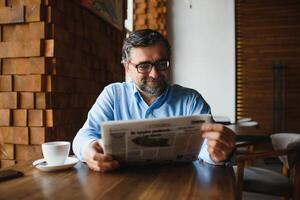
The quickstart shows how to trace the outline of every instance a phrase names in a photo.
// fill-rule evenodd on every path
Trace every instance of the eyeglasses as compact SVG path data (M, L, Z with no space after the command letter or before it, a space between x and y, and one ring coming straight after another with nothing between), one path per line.
M170 67L170 62L167 60L159 60L161 61L152 62L148 62L136 64L129 61L137 70L138 73L150 73L152 70L152 68L154 65L157 71L163 71Z

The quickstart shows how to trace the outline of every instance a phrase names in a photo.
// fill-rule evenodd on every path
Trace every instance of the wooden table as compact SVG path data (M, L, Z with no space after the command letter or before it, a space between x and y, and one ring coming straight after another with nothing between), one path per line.
M235 132L236 132L237 135L242 135L257 136L266 135L270 135L270 133L261 129L254 127L241 126L236 124L229 124L231 125L226 125L227 127L231 129Z
M230 124L232 125L225 125L236 133L236 139L239 143L239 141L260 142L264 143L269 142L270 142L270 133L261 129L254 127L249 127L241 126L234 124Z
M34 168L28 163L18 164L12 168L23 171L26 177L0 182L0 199L96 199L106 199L110 200L121 199L179 199L227 199L225 200L235 199L235 178L233 170L231 167L209 165L200 161L195 161L192 163L167 165L142 167L138 168L125 168L109 173L100 173L89 170L87 166L80 162L71 170L56 172L42 172Z

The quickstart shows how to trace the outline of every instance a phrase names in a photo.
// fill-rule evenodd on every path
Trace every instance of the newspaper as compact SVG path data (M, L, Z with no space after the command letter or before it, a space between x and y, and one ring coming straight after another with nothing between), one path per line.
M102 123L102 134L104 153L112 155L113 158L124 164L148 164L160 162L186 162L196 160L198 157L203 140L200 130L203 123L212 121L211 115L198 115L196 116L176 117L153 119L122 121L111 121Z

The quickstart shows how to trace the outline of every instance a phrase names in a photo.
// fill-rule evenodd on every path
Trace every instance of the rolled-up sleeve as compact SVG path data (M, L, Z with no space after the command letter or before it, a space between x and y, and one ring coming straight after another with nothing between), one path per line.
M208 139L205 139L202 145L198 158L201 160L202 160L207 163L215 165L224 165L224 162L216 162L212 160L208 151L207 140Z

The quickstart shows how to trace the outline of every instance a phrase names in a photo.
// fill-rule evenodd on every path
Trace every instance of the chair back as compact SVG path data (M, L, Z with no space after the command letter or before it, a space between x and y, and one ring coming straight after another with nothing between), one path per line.
M287 156L279 156L279 158L284 165L288 168L291 169L295 163L296 163L299 158L300 150L300 134L296 133L278 133L270 136L271 138L272 144L274 149L277 150L281 150L285 149L288 151Z

